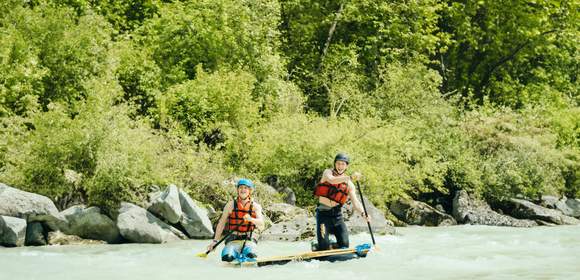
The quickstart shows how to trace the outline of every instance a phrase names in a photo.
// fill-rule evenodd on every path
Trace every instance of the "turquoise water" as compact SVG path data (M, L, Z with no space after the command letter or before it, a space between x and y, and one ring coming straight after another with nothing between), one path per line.
M580 226L538 227L530 229L476 226L456 226L454 227L427 228L419 227L399 228L396 236L377 236L378 247L367 258L338 263L331 263L314 261L309 263L291 263L286 265L257 268L238 268L225 265L219 261L219 252L214 252L206 259L196 258L195 254L204 251L207 241L185 241L160 245L126 244L120 245L66 246L0 248L0 280L37 279L47 280L82 279L224 279L228 277L241 277L247 279L422 279L580 279ZM286 243L280 242L261 242L258 249L262 257L304 252L310 249L309 242ZM351 236L351 243L369 242L370 236L366 234Z

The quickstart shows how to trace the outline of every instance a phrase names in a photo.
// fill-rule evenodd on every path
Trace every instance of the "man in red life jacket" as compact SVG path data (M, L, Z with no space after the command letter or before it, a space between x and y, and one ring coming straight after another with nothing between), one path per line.
M360 172L355 172L350 176L344 175L349 163L349 158L345 153L340 153L335 156L333 169L327 169L323 172L322 177L315 189L314 195L318 197L318 206L316 210L317 234L317 250L326 250L330 249L330 243L329 238L330 234L335 235L338 248L349 248L349 242L348 229L344 222L342 214L342 206L350 199L355 210L359 212L369 223L371 218L366 215L362 206L356 195L356 189L353 182L359 180L361 176Z
M222 251L222 261L230 262L240 256L247 258L257 258L257 253L256 248L257 240L252 237L252 232L256 227L261 231L264 227L264 221L262 211L262 207L252 199L251 195L255 189L253 182L248 179L240 179L237 183L237 189L238 195L236 199L227 203L224 208L223 213L216 228L214 239L208 247L208 251L212 249L221 237L224 230L225 229L233 233L225 240L226 245Z

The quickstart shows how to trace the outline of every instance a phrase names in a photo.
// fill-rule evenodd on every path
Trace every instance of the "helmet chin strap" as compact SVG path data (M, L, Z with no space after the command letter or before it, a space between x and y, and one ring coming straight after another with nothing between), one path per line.
M334 170L338 175L343 175L346 170L342 171L344 172L339 172L335 167Z
M245 199L242 199L238 193L238 199L243 201L246 200L251 200L251 191L249 191L249 192Z

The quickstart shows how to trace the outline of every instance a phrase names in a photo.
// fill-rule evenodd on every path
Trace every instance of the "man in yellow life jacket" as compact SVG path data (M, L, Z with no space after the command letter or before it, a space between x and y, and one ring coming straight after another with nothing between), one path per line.
M370 217L366 215L364 210L359 200L356 195L356 189L353 182L359 180L362 175L358 172L354 172L351 176L344 175L349 163L349 159L347 155L343 153L338 153L334 160L334 168L325 170L320 181L315 188L314 195L318 197L318 205L316 211L317 233L317 250L326 250L331 249L329 237L332 233L336 238L338 248L349 248L349 242L348 229L344 222L342 214L342 206L350 199L355 210L359 212L369 223Z
M256 252L257 240L251 236L256 227L261 231L264 227L264 220L262 212L262 207L250 197L256 187L250 179L240 179L237 183L237 198L227 203L224 208L223 213L217 225L214 238L208 247L208 251L213 249L221 238L225 228L232 233L225 240L225 246L221 253L222 261L230 262L239 257L252 259L257 257L257 250Z

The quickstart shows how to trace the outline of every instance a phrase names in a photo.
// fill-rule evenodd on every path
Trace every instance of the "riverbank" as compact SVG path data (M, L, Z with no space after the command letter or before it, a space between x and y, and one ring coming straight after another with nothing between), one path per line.
M186 192L174 185L170 185L163 191L152 192L147 201L139 205L126 202L121 203L116 216L106 216L97 206L89 207L78 205L59 211L50 199L40 195L22 191L0 183L0 245L8 247L50 245L109 243L164 243L188 239L211 239L214 234L213 226L220 213L191 198ZM390 204L390 215L382 211L365 198L367 210L372 219L374 233L380 235L395 234L394 223L384 217L394 217L398 225L448 226L458 224L473 224L493 226L528 227L543 225L579 225L580 221L572 216L580 216L580 203L575 199L544 197L542 203L554 209L547 208L522 199L512 199L503 203L504 213L498 213L485 202L471 196L466 191L458 191L452 202L452 210L447 213L445 209L439 205L433 207L423 202L400 199ZM292 241L311 240L315 238L315 220L312 214L306 210L289 204L265 202L266 229L257 235L261 241ZM351 234L367 232L368 228L364 219L348 205L343 209L345 220Z

